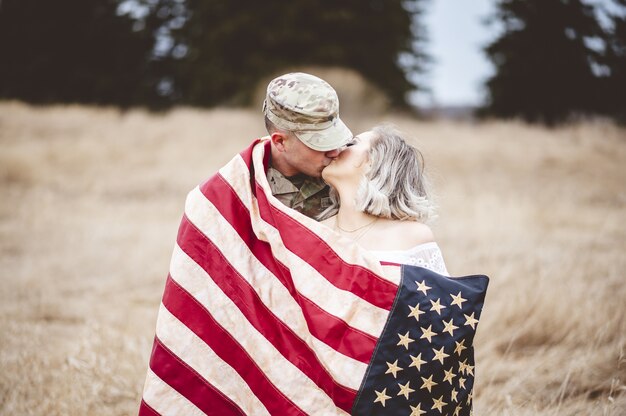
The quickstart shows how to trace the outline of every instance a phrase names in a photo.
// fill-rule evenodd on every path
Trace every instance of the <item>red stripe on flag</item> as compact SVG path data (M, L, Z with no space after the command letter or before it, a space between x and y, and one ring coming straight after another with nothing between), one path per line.
M165 382L184 396L198 408L207 414L225 415L244 415L244 413L239 407L203 378L194 370L190 367L163 345L159 339L155 337L151 359L150 363L150 367L155 374Z
M170 312L209 346L220 358L231 366L245 381L253 392L271 414L296 415L306 415L294 403L276 388L243 348L227 331L218 324L207 310L194 298L175 282L169 275L163 297L163 304Z
M139 409L138 416L160 416L160 414L153 409L153 408L146 404L144 400L142 398Z
M252 325L287 359L296 366L323 390L329 395L335 404L348 413L356 397L356 391L338 384L321 364L311 348L284 323L273 314L261 300L258 295L250 285L224 257L214 244L203 235L185 216L178 232L185 238L179 238L178 243L181 249L201 267L205 270L210 277L237 306ZM367 364L372 353L370 349ZM336 334L330 333L323 335L331 336Z
M329 313L307 298L299 293L294 286L292 275L287 267L274 257L269 243L258 239L252 231L252 226L249 211L239 198L235 191L225 179L219 175L216 175L199 188L203 194L232 226L257 259L284 285L296 302L301 306L311 334L334 349L361 362L368 363L375 347L377 338L352 327L344 321Z

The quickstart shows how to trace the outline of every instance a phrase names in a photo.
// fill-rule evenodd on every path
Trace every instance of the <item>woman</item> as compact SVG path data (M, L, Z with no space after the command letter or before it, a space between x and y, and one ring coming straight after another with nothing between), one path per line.
M335 209L339 203L338 214L322 222L344 236L352 239L364 248L375 253L380 260L424 267L444 275L448 275L441 252L434 239L433 233L425 223L434 216L434 208L427 194L421 154L404 140L396 130L388 126L378 126L369 131L359 134L348 146L322 173L323 179L334 188Z

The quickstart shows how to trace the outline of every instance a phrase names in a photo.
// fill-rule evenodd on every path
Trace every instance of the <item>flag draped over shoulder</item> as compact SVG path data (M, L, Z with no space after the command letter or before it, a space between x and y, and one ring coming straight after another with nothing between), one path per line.
M375 257L327 227L281 204L271 193L265 174L270 155L269 140L257 140L206 182L189 192L158 316L156 333L139 415L249 415L450 414L470 414L473 367L472 341L487 285L484 275L453 280L421 268L380 263ZM419 364L410 365L412 358L420 353ZM421 387L429 373L432 385Z

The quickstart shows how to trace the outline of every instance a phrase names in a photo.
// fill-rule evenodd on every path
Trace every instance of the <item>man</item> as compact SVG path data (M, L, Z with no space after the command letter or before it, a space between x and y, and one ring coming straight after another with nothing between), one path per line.
M276 78L269 83L263 107L266 127L271 141L271 166L268 170L267 176L273 195L284 204L320 222L332 213L321 215L330 204L329 188L321 178L321 172L332 160L338 156L342 149L353 137L351 132L338 116L339 102L335 90L325 81L312 75L303 73L289 73Z

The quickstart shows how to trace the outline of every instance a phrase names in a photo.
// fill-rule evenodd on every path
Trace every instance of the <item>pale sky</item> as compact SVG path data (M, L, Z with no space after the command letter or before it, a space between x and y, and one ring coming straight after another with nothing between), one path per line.
M426 10L422 20L428 34L428 39L425 46L427 52L434 60L428 72L418 81L431 88L431 94L418 94L411 96L410 101L420 106L478 105L483 102L485 93L483 87L484 82L493 72L493 67L483 52L483 47L498 37L499 31L497 24L490 26L484 25L483 20L495 11L495 0L432 0L425 3ZM626 11L611 0L583 0L589 4L598 4L614 13L624 15ZM601 24L610 26L610 22L599 12Z
M442 105L478 105L483 101L482 84L492 71L492 66L482 51L482 47L497 36L497 29L485 26L481 21L494 11L494 0L434 0L426 3L426 9L422 21L428 34L426 45L426 51L434 60L427 74L420 81L431 88L431 95L419 94L410 98L420 106Z

